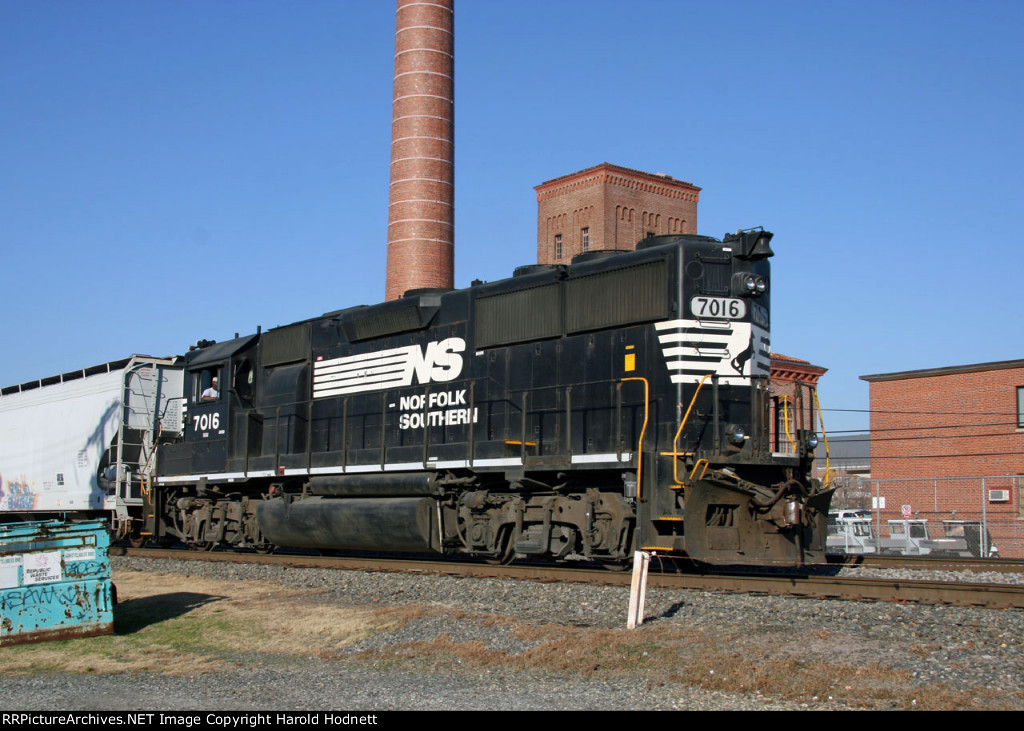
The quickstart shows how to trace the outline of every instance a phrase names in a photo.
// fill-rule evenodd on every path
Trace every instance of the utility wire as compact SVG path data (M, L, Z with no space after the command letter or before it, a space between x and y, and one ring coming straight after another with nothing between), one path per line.
M963 415L967 413L974 415L986 415L1013 416L1017 414L1017 410L981 412L983 411L965 412L961 410L957 411L937 411L915 410L895 410L873 409L851 409L829 408L822 408L823 412L863 413L870 414L909 414L914 415L918 414L939 415Z

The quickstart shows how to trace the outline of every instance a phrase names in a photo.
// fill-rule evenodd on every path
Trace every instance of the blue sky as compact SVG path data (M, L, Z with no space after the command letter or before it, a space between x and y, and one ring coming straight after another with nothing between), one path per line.
M712 235L760 225L773 232L773 348L830 369L820 384L823 408L833 431L867 428L868 388L859 375L1022 358L1019 217L1024 199L1024 156L1021 142L1024 4L1016 0L802 0L692 2L685 0L456 0L456 285L502 278L536 257L536 184L604 161L685 179L703 188L698 217L699 232ZM3 290L0 384L8 385L138 353L174 355L201 337L220 340L383 298L394 24L392 0L0 0L0 241Z

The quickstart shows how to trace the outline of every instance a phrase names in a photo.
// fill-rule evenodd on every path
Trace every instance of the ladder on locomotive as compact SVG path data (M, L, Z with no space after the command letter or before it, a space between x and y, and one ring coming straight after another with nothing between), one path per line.
M145 505L148 501L149 489L156 464L159 423L159 396L154 395L150 400L144 390L132 388L139 380L132 377L140 367L155 365L147 361L137 361L133 359L125 370L122 379L120 391L118 430L113 442L108 449L108 465L114 467L113 505L115 522L119 537L126 537L131 529L131 517L127 508ZM133 425L145 424L145 429Z

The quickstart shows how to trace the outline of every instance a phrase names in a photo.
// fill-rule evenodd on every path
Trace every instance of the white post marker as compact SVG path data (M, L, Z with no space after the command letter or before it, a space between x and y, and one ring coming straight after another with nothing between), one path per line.
M640 550L634 552L634 562L627 629L634 629L643 622L644 610L648 571L651 554Z

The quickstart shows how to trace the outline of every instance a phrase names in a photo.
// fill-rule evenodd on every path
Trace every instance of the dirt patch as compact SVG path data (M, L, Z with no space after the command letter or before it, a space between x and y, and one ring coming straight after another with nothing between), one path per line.
M115 634L111 636L5 648L0 653L7 674L45 671L83 673L151 672L187 675L207 672L235 664L235 656L251 652L293 656L314 656L336 652L376 632L395 628L415 613L408 610L357 609L335 606L323 601L322 590L301 590L267 582L234 582L173 575L132 572L117 576L118 604L115 610Z

